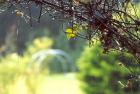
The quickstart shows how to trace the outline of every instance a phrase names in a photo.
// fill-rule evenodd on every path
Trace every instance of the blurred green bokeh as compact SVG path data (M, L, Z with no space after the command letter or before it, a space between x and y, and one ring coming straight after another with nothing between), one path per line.
M81 56L77 62L79 70L78 75L78 79L81 80L81 87L83 90L85 94L133 94L131 93L136 94L140 93L139 86L140 81L136 81L136 83L132 85L135 86L132 88L124 87L127 86L127 82L129 78L126 77L135 73L138 74L139 74L140 70L138 66L136 67L131 67L134 73L133 73L131 73L128 66L126 68L125 63L130 64L128 63L132 63L132 65L135 61L131 55L127 54L126 54L123 56L117 52L111 52L107 54L103 54L103 49L102 51L100 43L95 43L97 44L92 47L86 47L84 51Z
M122 55L117 52L112 52L107 54L103 54L100 43L94 44L93 48L88 46L85 40L79 39L76 38L72 40L68 40L63 32L58 33L57 31L63 31L61 27L60 30L56 30L57 25L53 26L54 23L48 21L49 25L54 31L50 33L48 29L40 29L41 27L33 32L27 32L29 31L24 23L23 28L18 29L25 32L20 32L19 36L22 37L19 41L22 47L25 41L26 47L20 48L19 46L19 51L23 50L23 52L20 56L18 53L11 51L7 53L0 57L0 94L139 94L140 82L139 80L134 84L138 87L132 93L130 89L126 91L118 81L122 83L123 85L127 85L127 81L126 78L131 74L129 69L133 70L136 74L140 74L140 70L139 67L124 66L124 65L132 62L135 64L133 59L130 55L126 53ZM32 65L29 64L34 54L42 50L48 50L51 49L60 49L65 51L70 57L73 62L72 62L71 66L65 59L63 63L56 59L56 57L51 55L43 60L43 62L39 68L39 70L36 66L38 61L34 61ZM2 24L0 28L1 31L4 31L4 26L7 25ZM67 71L66 74L63 70L63 65L69 66L65 68ZM76 68L76 72L72 72L70 69L72 67ZM140 10L138 10L138 16L140 16ZM3 32L0 33L1 37L3 37ZM136 6L140 7L140 3ZM42 26L47 25L43 23ZM0 53L2 49L4 48L0 48ZM14 51L16 48L14 46ZM83 52L84 46L85 50ZM11 46L15 45L10 43L12 44Z
M34 39L32 43L30 43L26 49L26 50L22 56L20 56L16 53L13 53L5 55L4 57L0 59L0 94L47 94L56 94L56 92L59 92L61 94L65 94L66 92L70 92L66 94L77 94L77 92L80 92L80 88L77 86L79 86L75 76L74 77L74 73L70 74L64 74L64 72L57 72L60 73L55 76L49 74L50 72L58 69L49 68L52 66L56 66L60 69L57 70L62 70L62 67L57 65L61 63L53 63L56 62L55 58L51 56L47 57L39 68L39 70L37 66L36 68L37 62L35 61L31 66L30 63L31 59L34 54L39 51L43 50L47 50L51 49L53 44L53 40L49 38L45 37L40 37L42 38L38 38ZM50 67L49 63L49 59L51 59L54 61L51 61L52 65ZM65 85L68 85L66 88ZM67 64L66 61L65 64ZM46 67L45 65L46 63Z

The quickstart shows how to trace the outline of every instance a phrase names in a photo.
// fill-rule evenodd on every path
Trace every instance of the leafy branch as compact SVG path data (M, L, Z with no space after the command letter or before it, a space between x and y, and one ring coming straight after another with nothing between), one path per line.
M38 14L37 21L40 22L41 17L47 13L51 14L53 19L62 19L65 21L69 23L69 27L73 30L69 33L75 34L74 37L78 37L83 38L89 40L90 43L94 41L91 41L95 38L100 40L104 49L104 52L106 52L113 49L121 51L126 51L132 54L138 59L140 59L140 18L137 14L137 10L134 3L129 0L77 0L0 0L1 7L5 6L8 10L9 9L14 6L15 7L16 7L18 11L14 12L19 16L24 16L26 15L29 19L30 24L32 25L32 20L34 20L31 11L33 6L36 6L40 11ZM81 27L82 28L82 32L80 32L76 30L73 29L75 25L80 28Z

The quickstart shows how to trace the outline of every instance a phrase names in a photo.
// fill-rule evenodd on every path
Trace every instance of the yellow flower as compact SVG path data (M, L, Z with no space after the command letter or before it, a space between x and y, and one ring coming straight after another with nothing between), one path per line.
M71 29L73 28L67 28L65 32L67 36L68 39L76 37L76 33L73 33L75 32Z

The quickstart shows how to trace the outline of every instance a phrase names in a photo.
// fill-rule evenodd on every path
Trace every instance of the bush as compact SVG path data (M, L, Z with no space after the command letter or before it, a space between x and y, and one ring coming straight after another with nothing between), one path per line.
M53 44L53 40L49 38L45 37L40 37L42 38L38 38L34 39L32 43L28 43L27 49L26 53L29 54L33 54L41 50L42 50L46 49L44 50L51 48Z
M14 53L8 54L0 59L0 94L19 94L17 87L18 87L18 84L20 84L21 90L29 92L27 93L30 94L35 94L35 93L40 82L39 81L45 77L46 77L46 72L48 71L47 69L42 71L40 70L39 72L38 70L35 66L34 68L34 63L32 67L28 66L30 65L29 62L31 59L32 55L36 53L37 51L45 49L47 50L48 49L52 46L53 42L52 40L48 38L42 37L43 38L38 38L33 41L34 42L29 45L28 46L26 52L21 56L20 56L16 53ZM17 91L9 92L13 90L11 89L15 89Z
M78 79L82 80L81 81L81 87L85 93L86 94L126 94L124 90L127 88L125 87L127 82L126 79L124 79L128 74L129 76L129 72L125 66L123 66L123 65L119 59L117 59L119 55L118 54L114 52L106 54L103 54L102 51L100 44L98 43L97 45L93 45L95 46L90 48L88 46L82 54L77 63L78 65L79 70L78 75ZM135 89L135 92L138 92L138 88L139 88L138 86L136 91ZM127 94L128 94L129 90L126 90ZM124 87L122 86L120 85L124 85Z
M17 82L19 78L23 78L25 77L28 78L26 77L30 78L29 77L28 73L30 73L26 70L25 65L24 63L20 63L12 62L11 63L9 62L5 63L7 62L3 63L1 63L0 66L0 94L11 94L10 91L11 85L13 85L14 87L15 83L16 82Z
M15 52L14 54L10 54L5 57L1 60L0 67L0 94L18 94L22 92L28 92L25 94L34 94L38 91L35 90L37 90L39 85L40 85L41 80L45 78L43 77L46 77L46 73L44 76L44 71L38 71L34 68L29 67L29 65L26 61L25 63L24 57L22 57L18 56ZM23 60L23 62L19 62L21 61ZM21 90L23 91L20 91Z

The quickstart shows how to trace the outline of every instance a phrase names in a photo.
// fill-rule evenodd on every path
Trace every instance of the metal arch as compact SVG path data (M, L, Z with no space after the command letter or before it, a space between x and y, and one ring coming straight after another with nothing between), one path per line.
M31 60L29 62L29 67L31 67L35 61L37 64L37 68L39 68L41 64L42 64L44 59L48 57L50 55L56 56L56 57L60 62L65 60L63 60L64 58L69 62L67 63L74 64L71 62L73 62L69 55L65 52L63 50L57 49L50 49L48 50L42 50L38 52L37 52L34 54L33 55L31 58ZM76 70L73 66L72 64L71 69L71 71L75 71ZM64 72L66 72L64 68L64 66L62 66ZM61 56L65 57L63 58L59 56Z

